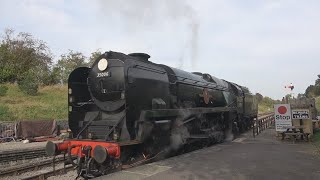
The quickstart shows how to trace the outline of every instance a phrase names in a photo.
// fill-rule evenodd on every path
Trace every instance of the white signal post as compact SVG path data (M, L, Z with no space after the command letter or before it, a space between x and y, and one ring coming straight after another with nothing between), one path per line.
M286 86L285 87L286 91L288 88L289 92L286 92L286 94L290 94L293 98L294 96L293 89L296 87L292 84L294 83L290 83L290 85Z

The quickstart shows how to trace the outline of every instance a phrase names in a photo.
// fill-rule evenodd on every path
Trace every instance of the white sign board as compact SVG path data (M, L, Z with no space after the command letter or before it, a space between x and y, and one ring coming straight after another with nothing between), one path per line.
M292 125L291 111L290 104L276 104L274 105L275 115L275 121L276 131L280 131L281 132L286 131L287 127L293 126Z
M309 109L295 109L293 110L292 111L292 119L309 119L310 117L309 113Z

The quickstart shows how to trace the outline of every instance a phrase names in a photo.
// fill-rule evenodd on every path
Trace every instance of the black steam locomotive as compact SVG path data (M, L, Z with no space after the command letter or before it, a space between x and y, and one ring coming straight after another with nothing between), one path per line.
M48 155L55 155L63 152L68 154L70 163L78 167L79 174L87 178L102 175L118 169L122 169L146 160L168 155L182 151L192 146L205 146L222 141L246 130L251 127L252 120L257 117L257 102L253 95L247 92L245 88L234 83L214 77L208 74L197 72L190 73L164 65L154 63L149 61L150 56L142 53L125 54L111 51L103 54L93 63L92 67L81 67L74 70L69 77L68 101L69 105L69 124L73 137L61 143L55 144L48 141L47 150ZM72 155L76 155L78 160L71 160Z

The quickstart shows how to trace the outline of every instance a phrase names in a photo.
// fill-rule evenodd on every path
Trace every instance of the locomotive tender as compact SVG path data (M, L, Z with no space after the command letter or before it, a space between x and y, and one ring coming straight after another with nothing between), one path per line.
M76 69L70 74L68 84L69 125L73 137L56 144L48 141L46 149L48 155L56 155L63 152L68 154L69 162L78 167L78 174L86 178L95 177L131 165L149 158L154 158L162 153L163 156L182 151L190 146L205 146L215 143L221 142L233 134L237 134L246 130L251 127L253 119L257 117L257 102L254 96L249 93L241 86L212 76L208 74L197 72L190 73L164 65L154 63L148 60L150 56L143 53L133 53L128 55L118 52L109 51L103 54L95 61L91 67L81 67ZM71 160L72 155L78 156L76 160Z

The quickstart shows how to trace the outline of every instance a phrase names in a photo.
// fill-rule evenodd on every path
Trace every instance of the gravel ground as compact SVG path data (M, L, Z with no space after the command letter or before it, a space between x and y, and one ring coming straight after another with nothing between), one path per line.
M53 167L52 166L48 166L48 167L41 168L40 170L27 172L25 173L20 174L22 175L14 176L6 177L2 177L3 180L17 180L31 176L32 176L46 172L54 170L53 169ZM57 168L62 168L63 166L62 162L61 164L57 164L56 167Z
M36 163L40 161L48 160L48 159L52 160L52 157L39 157L41 158L37 158L28 160L23 160L10 162L2 164L0 164L0 169L3 170L7 168L11 168L15 166L23 166L27 164L31 164Z
M46 172L52 171L53 169L52 165L47 167L41 168L40 170L32 171L20 174L21 175L15 176L1 177L1 180L20 180L20 179L36 175ZM77 176L75 169L74 171L70 171L63 175L53 176L48 178L48 179L53 180L74 180ZM56 169L64 167L63 166L63 164L61 163L56 165ZM83 178L78 178L79 180L83 180Z
M0 177L0 179L11 180L21 179L27 177L33 176L44 172L51 171L53 170L53 168L51 164L47 166L35 171L31 171L23 173L20 175L16 176ZM33 163L37 163L40 161L48 160L52 160L52 157L45 157L43 158L39 158L28 161L28 162L12 164L5 166L0 166L1 171L5 171L6 169L10 169L13 167L22 167ZM60 179L74 180L77 176L75 169L74 171L67 172L66 174L55 176L50 177L47 179L57 179L62 180ZM56 165L56 169L62 168L63 167L63 163L57 163ZM83 178L79 178L77 179L81 179Z
M9 142L5 143L0 143L0 153L11 152L9 151L18 150L27 150L34 149L45 148L46 142L37 142L29 143L25 144L21 142ZM23 160L16 161L3 163L0 162L0 168L10 167L23 164L31 163L40 161L46 159L51 158L49 157L39 157L39 158Z
M45 148L45 146L47 142L34 142L25 144L21 142L8 142L6 143L0 143L0 153L2 153L14 150L27 150L34 149ZM27 160L23 160L11 162L3 164L0 163L0 168L2 169L7 168L11 168L15 166L22 166L26 164L36 163L40 161L42 161L46 159L52 159L52 157L40 157L42 158L38 158ZM11 180L20 179L27 176L36 175L36 173L38 173L42 172L46 170L52 170L52 166L43 168L39 171L33 171L22 174L18 176L2 177L0 179L6 179ZM59 141L54 141L57 142L61 142ZM61 165L60 165L61 167L63 166ZM59 167L58 165L57 168Z
M282 141L277 138L274 129L267 129L254 139L249 132L231 142L224 143L213 146L164 160L130 169L105 176L96 179L102 180L107 179L128 180L160 180L164 179L185 180L183 179L196 180L227 179L241 180L248 179L253 180L257 179L262 180L282 179L295 180L308 179L320 180L320 172L319 168L320 164L319 157L313 154L314 148L310 142L297 142L294 144L290 141Z
M61 179L66 180L76 180L74 179L78 176L77 175L76 171L71 171L66 174L57 176L55 176L49 177L48 180L63 180ZM78 178L78 180L82 180L85 178Z

